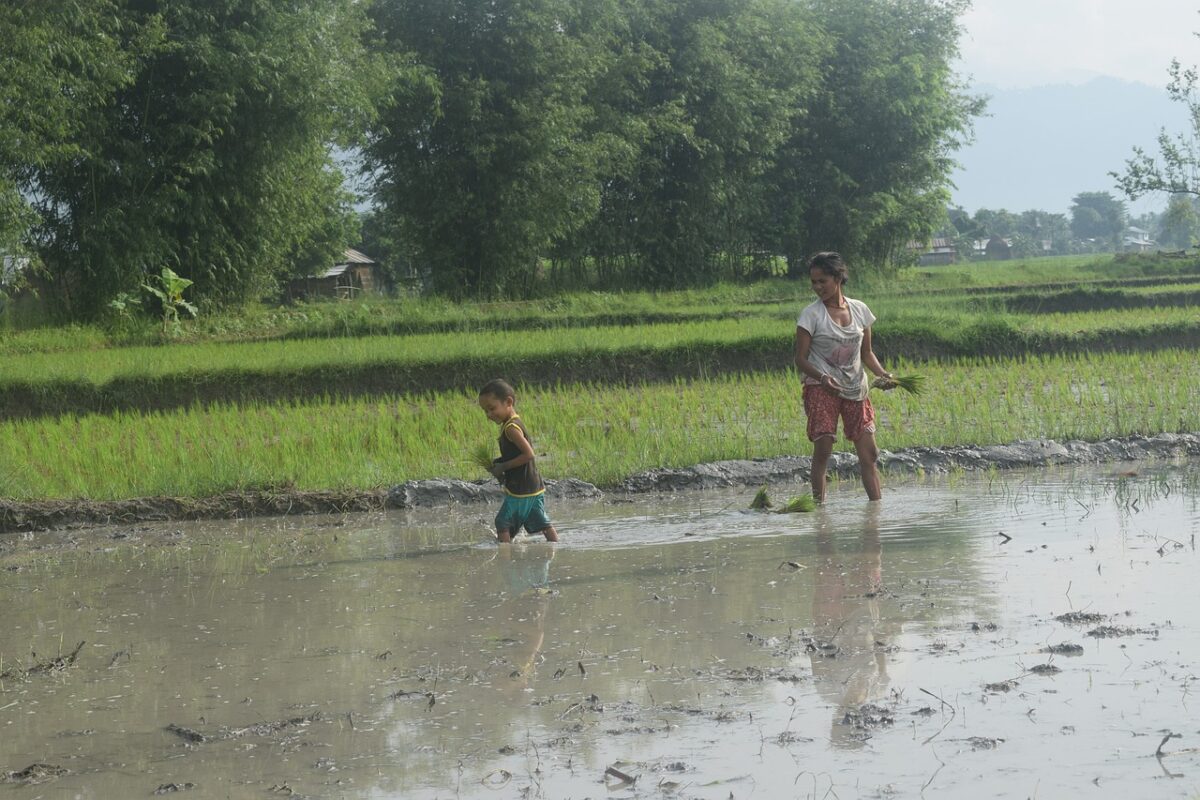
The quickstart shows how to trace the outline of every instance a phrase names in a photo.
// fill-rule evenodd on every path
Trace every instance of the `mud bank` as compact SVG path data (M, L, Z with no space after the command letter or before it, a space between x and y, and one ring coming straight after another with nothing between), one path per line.
M0 534L8 533L173 520L230 519L257 516L333 513L434 507L499 500L502 490L493 482L434 479L407 482L393 487L359 492L307 492L288 490L228 493L206 498L151 497L119 501L62 500L23 502L0 499ZM921 447L881 452L879 463L885 475L897 475L1061 465L1076 465L1200 456L1200 432L1127 437L1096 442L1071 441L1064 443L1043 439L988 446ZM646 493L759 485L809 479L810 458L786 456L765 459L719 461L686 468L658 468L631 476L616 486L601 488L574 478L546 482L548 496L555 499L589 499ZM857 474L857 457L849 453L834 453L829 470L838 477L851 478Z

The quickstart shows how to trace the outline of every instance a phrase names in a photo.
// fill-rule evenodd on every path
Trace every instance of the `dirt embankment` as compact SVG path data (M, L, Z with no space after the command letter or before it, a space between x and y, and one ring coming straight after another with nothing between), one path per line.
M66 500L21 502L0 499L0 534L19 532L173 520L226 519L275 515L332 513L445 506L500 499L501 491L495 483L440 479L407 482L390 488L358 492L311 492L291 491L235 492L204 498L151 497L119 501ZM1200 433L1129 437L1098 442L1036 440L989 446L920 447L880 454L880 467L888 474L943 473L955 470L974 470L1200 457ZM658 468L638 474L604 490L574 478L548 482L548 495L555 499L598 498L606 493L616 495L754 485L808 479L810 458L787 456L767 459L719 461L686 468ZM857 474L857 459L853 454L837 453L831 461L831 471L845 478Z

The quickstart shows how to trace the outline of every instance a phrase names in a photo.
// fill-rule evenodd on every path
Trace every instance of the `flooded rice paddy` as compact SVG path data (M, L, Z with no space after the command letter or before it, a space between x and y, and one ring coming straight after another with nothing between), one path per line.
M550 507L564 541L556 546L530 539L503 550L485 540L490 508L116 528L0 539L0 798L234 797L405 798L579 798L1200 797L1200 555L1200 464L1177 463L895 480L881 504L867 504L858 485L843 481L815 513L782 515L745 511L754 491L723 490ZM778 499L802 486L772 488Z

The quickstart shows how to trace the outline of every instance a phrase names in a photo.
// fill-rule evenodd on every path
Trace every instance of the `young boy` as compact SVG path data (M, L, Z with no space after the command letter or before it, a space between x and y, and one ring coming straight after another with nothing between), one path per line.
M500 426L500 457L493 462L492 473L503 484L506 495L504 502L495 519L497 540L501 543L508 543L519 533L522 526L531 534L541 532L549 542L558 542L558 536L545 511L544 504L545 487L535 464L535 457L528 433L514 407L515 393L511 385L501 379L494 379L483 386L479 393L478 402L488 418Z

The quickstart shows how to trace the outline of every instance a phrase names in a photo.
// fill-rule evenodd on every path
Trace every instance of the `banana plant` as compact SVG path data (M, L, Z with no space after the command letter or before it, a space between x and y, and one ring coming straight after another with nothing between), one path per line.
M183 298L183 292L193 284L192 280L180 276L168 267L163 266L160 276L155 276L152 280L157 282L158 286L143 282L142 287L158 298L162 306L163 333L179 334L181 327L179 312L181 308L193 317L197 316L197 307Z

